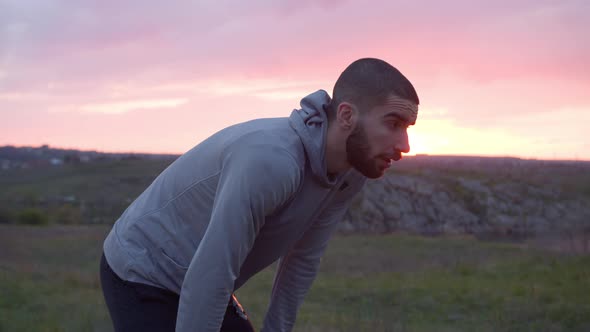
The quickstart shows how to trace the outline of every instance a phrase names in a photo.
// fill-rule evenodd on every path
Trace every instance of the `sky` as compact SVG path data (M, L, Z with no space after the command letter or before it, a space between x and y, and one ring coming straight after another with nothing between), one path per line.
M420 99L418 122L409 129L411 153L504 156L525 158L590 160L590 0L518 0L474 1L470 0L356 1L323 0L181 1L170 2L124 1L86 1L0 0L0 145L37 146L44 144L57 147L116 152L183 153L223 127L256 118L288 116L304 96L322 88L331 94L334 82L345 67L360 57L380 57L400 70L414 84Z

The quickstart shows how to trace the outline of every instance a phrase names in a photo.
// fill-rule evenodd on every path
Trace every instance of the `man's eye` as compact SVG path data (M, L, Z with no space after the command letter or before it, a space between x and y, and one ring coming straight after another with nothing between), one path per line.
M397 129L401 127L402 127L401 123L397 121L391 121L390 120L389 125L392 129Z

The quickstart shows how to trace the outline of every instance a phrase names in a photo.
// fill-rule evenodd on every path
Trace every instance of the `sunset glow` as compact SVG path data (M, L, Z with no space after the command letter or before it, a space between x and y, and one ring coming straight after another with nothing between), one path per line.
M351 62L362 57L378 57L390 62L413 82L421 101L418 121L410 131L411 154L457 154L552 159L590 159L590 137L586 129L590 120L590 43L586 42L590 28L590 2L534 0L476 2L462 1L380 1L372 2L327 0L317 1L253 1L249 2L229 1L171 5L139 2L49 2L44 5L5 0L0 7L0 145L43 145L91 150L182 153L224 126L256 118L288 116L303 96L322 88L330 93L337 76Z

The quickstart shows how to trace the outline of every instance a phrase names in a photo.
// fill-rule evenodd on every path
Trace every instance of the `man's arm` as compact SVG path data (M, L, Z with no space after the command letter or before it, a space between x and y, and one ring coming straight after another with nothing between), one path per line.
M181 290L176 328L176 332L200 331L219 331L234 284L243 263L252 247L256 237L264 222L265 217L286 202L297 189L301 180L302 174L293 157L285 149L259 145L238 149L228 154L223 163L209 225L189 265Z
M274 282L268 311L265 318L262 332L284 332L291 331L295 322L298 309L303 301L304 297L314 280L320 264L320 259L327 246L329 238L346 211L349 201L335 204L319 216L311 227L295 245L289 253L280 260Z

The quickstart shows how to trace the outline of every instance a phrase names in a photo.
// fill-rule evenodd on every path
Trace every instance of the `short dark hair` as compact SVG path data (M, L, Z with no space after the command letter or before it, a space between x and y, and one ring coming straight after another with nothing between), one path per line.
M391 94L419 105L419 98L412 84L401 72L391 65L383 60L372 58L362 58L351 63L341 74L335 84L331 101L327 108L328 118L331 119L335 118L337 108L339 104L346 101L356 105L367 110L384 103Z

